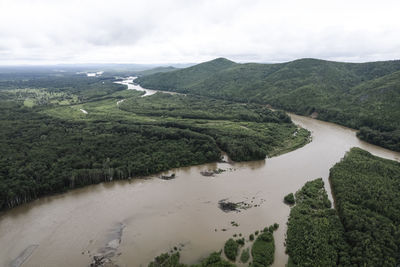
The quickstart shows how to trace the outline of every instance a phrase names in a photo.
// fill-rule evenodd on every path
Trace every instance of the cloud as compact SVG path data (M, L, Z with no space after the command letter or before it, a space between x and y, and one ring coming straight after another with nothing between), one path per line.
M0 5L0 64L31 63L29 64L94 62L139 63L196 62L222 56L239 61L277 62L306 57L314 57L332 60L357 61L400 59L400 21L397 16L400 5L397 1L349 1L283 0L279 1L263 0L246 1L242 0L171 0L161 1L141 0L129 1L115 0L111 1L93 0L80 1L72 0L1 0Z

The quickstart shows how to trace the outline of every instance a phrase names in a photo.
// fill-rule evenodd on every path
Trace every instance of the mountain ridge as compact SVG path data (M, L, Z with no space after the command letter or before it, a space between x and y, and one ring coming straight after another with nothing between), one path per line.
M236 63L224 58L218 58L184 69L176 70L166 73L159 73L138 78L137 82L146 88L173 91L190 94L194 94L234 101L266 104L302 115L317 114L318 119L333 122L356 129L362 129L359 134L360 139L394 150L400 151L400 73L400 60L383 61L360 63L339 62L308 58L281 63L268 64L254 63Z

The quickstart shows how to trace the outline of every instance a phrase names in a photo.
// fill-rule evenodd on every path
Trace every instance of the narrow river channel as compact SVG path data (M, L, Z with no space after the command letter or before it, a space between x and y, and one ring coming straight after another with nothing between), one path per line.
M286 194L298 190L306 181L320 177L324 179L326 188L330 192L328 181L329 169L344 156L351 147L360 147L384 158L399 160L400 154L361 141L356 138L354 130L309 118L290 114L295 123L312 131L313 141L304 147L290 153L260 161L241 163L215 163L176 169L168 173L176 173L176 178L172 180L164 180L154 177L113 182L89 186L62 194L43 198L15 208L0 215L0 266L17 266L15 259L25 259L23 266L88 266L92 256L112 241L117 232L121 243L116 245L115 255L112 259L121 266L147 266L148 262L161 253L171 250L174 246L181 247L181 258L183 263L194 263L211 252L221 249L225 240L235 234L242 233L246 238L251 233L276 222L281 226L275 233L276 250L274 266L285 266L287 259L284 246L286 223L290 209L282 201ZM243 201L252 205L252 208L238 212L226 213L219 209L218 202L223 199L228 199L235 202ZM202 176L200 172L221 167L227 171L212 177ZM240 225L236 227L231 225L232 220Z

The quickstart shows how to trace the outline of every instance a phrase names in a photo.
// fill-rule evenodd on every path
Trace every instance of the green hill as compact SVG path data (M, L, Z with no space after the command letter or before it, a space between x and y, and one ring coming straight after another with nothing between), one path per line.
M361 130L358 135L363 140L394 150L400 151L400 60L392 61L361 63L346 63L327 61L315 59L301 59L286 63L272 64L258 64L252 63L240 64L221 58L183 69L141 77L136 81L146 88L165 90L208 96L242 102L252 102L270 105L303 115L312 115L322 120L330 121Z
M141 76L149 75L157 73L159 73L168 72L173 71L178 69L172 66L168 66L166 67L158 67L145 70L137 72L136 71L136 75Z
M192 86L195 86L197 83L206 79L217 72L227 69L237 64L224 58L219 58L214 60L196 65L191 67L165 73L157 73L145 77L151 77L148 81L152 81L150 87L155 87L161 90L172 90L181 91ZM148 80L144 77L141 77L135 81L139 81Z

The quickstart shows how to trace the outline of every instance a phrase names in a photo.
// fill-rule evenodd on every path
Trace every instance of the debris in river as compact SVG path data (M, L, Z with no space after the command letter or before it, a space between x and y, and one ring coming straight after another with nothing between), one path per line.
M90 267L117 267L119 266L114 263L113 263L111 259L103 255L96 255L93 257L93 261L90 265Z
M219 208L225 212L236 211L237 211L237 204L232 202L227 202L225 198L224 200L220 200L218 204L219 204Z
M231 225L235 227L238 227L239 225L237 222L233 221L231 221Z
M242 210L244 210L248 209L252 207L253 206L249 204L242 201L240 202L230 202L226 200L228 199L223 199L218 202L219 206L220 209L225 212L230 212L234 211L239 212Z
M214 174L219 174L226 171L226 170L220 168L213 170L203 171L199 172L201 173L201 175L208 177L213 177L216 175Z
M218 202L218 204L220 209L225 212L230 212L234 211L237 212L241 212L242 210L246 210L253 207L257 207L261 206L262 203L265 202L265 199L260 199L260 202L257 204L253 204L253 201L250 202L252 203L246 203L245 201L241 201L237 202L228 201L228 199L223 199ZM235 221L233 225L232 223L232 226L237 226L235 225Z
M200 172L201 174L202 175L207 177L214 176L214 173L209 171L202 171Z
M176 177L175 173L170 174L172 175L163 175L159 178L165 180L170 180L175 178Z
M93 260L91 264L90 263L90 267L118 267L112 260L111 258L115 256L116 252L120 245L123 231L124 227L125 229L125 224L121 223L118 223L118 225L110 231L109 235L107 239L108 241L106 245L98 251L99 253L93 256Z

